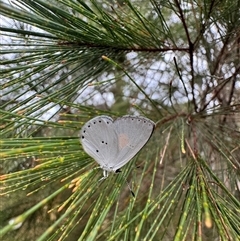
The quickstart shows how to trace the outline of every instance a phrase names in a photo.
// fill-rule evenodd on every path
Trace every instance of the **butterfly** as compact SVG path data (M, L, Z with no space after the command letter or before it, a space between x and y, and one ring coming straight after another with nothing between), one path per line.
M80 132L80 138L83 148L88 155L95 159L95 160L100 166L103 170L103 179L108 177L109 172L116 172L133 158L142 148L147 142L151 136L153 132L155 127L155 123L149 119L144 117L138 116L134 116L128 115L120 117L114 120L110 117L102 115L94 118L85 123L82 128Z

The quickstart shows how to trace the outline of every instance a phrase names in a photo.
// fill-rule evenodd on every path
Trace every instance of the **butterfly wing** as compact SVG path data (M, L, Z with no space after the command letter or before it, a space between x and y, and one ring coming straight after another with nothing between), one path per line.
M80 134L80 138L83 148L87 154L95 159L95 161L99 163L101 167L107 166L111 163L112 159L115 159L118 151L116 148L117 144L117 138L116 133L114 130L114 124L112 118L105 116L98 116L85 123L81 130Z
M114 171L120 168L133 158L141 149L147 142L151 136L153 131L155 127L155 123L152 121L144 117L130 116L124 116L119 118L114 121L114 129L117 135L118 140L118 144L117 148L118 150L117 157L111 160L111 166L114 166Z

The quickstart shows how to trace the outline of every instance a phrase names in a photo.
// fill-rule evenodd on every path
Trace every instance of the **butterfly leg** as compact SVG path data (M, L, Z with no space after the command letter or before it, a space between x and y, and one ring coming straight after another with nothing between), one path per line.
M109 173L107 172L109 171L103 170L103 177L98 181L101 181L107 178Z

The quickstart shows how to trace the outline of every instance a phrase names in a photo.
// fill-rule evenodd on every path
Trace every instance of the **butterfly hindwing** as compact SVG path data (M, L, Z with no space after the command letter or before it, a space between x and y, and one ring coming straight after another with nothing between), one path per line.
M143 117L131 116L124 116L119 118L114 121L114 128L117 134L118 140L118 154L116 159L112 160L115 171L116 170L122 167L136 155L147 142L151 136L155 126L155 123L148 119Z

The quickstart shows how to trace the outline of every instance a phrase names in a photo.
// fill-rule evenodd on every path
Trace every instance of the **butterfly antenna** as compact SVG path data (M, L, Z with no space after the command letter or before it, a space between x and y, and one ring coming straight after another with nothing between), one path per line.
M129 183L125 177L124 175L123 177L133 197L135 197L135 195L131 188ZM114 172L117 173L121 172L121 169L118 169Z
M123 176L128 187L133 197L135 198L135 194L131 188L129 183L125 177Z

